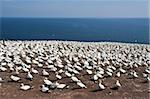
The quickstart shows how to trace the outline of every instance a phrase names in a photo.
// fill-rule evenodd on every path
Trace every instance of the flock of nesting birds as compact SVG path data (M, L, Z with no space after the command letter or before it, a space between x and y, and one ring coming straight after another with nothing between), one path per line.
M60 83L56 80L61 80L65 78L68 78L80 88L87 88L86 84L82 80L77 77L83 71L88 75L90 75L90 80L97 84L100 90L104 90L108 87L103 83L103 78L114 77L121 77L124 73L129 79L139 78L139 73L132 68L146 67L142 74L143 82L147 83L150 82L149 74L150 74L150 45L134 44L112 43L103 42L97 43L88 42L88 43L84 42L50 41L0 41L0 73L3 72L11 73L9 79L13 82L20 83L20 89L25 91L36 87L32 86L34 85L25 84L20 76L21 72L26 74L26 79L32 81L35 75L42 76L44 77L43 82L40 87L42 92L49 92L55 89L69 89L71 86L66 83ZM122 83L117 79L115 83L112 84L111 89L117 89L121 87ZM56 81L52 81L49 77L51 74L51 72L55 73ZM0 76L0 85L1 85L9 80L4 78ZM39 68L42 71L38 71ZM65 77L61 76L65 74Z

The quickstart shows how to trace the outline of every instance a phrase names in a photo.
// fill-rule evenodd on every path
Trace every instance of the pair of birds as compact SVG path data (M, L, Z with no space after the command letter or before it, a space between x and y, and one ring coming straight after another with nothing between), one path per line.
M111 87L111 89L115 90L119 88L120 86L121 88L121 84L118 79L115 83L115 85L114 83ZM99 87L99 90L103 90L106 89L105 85L103 84L101 80L99 80L99 85L98 83Z

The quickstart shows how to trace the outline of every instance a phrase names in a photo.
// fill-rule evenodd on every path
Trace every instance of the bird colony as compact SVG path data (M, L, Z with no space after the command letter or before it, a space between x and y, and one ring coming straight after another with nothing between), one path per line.
M68 90L72 88L73 86L77 88L85 90L89 87L88 85L88 81L92 82L91 85L97 85L97 89L101 91L107 89L113 90L114 89L116 90L122 87L124 83L118 79L125 76L125 79L136 79L141 78L143 83L147 83L150 82L149 74L150 74L150 45L138 44L112 43L104 42L82 42L60 41L5 41L0 41L0 74L8 73L10 77L0 76L0 86L6 83L14 83L19 84L18 90L28 91L27 90L36 88L32 83L36 78L41 77L42 82L38 87L39 91L46 93L46 92L50 92L56 89L61 90L65 89ZM109 78L115 78L115 81L109 86L104 83L104 80ZM136 69L144 66L144 71L140 74ZM63 82L63 79L69 79L69 82ZM23 77L20 75L26 75Z

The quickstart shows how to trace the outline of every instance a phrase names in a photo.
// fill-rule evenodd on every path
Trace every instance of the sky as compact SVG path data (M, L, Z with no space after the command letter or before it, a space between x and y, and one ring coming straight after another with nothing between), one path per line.
M149 13L148 12L150 9L148 1L150 0L0 0L0 16L3 17L65 17L70 18L83 17L87 18L88 17L105 18L109 17L108 18L131 18L148 17Z

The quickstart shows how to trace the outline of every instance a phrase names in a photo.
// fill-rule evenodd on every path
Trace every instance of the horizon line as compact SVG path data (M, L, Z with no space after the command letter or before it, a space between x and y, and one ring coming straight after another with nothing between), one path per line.
M127 18L136 18L134 19L139 18L143 18L150 19L150 17L40 17L26 16L25 17L19 16L12 16L14 17L10 16L0 16L0 18L69 18L67 19L71 18L69 19L74 18L79 18L83 19L86 18L84 19L88 18L101 19L110 19L111 18L115 19L118 18L116 19Z

